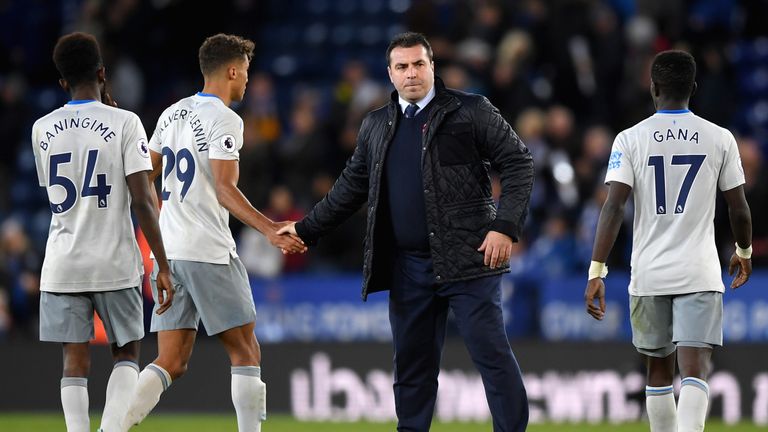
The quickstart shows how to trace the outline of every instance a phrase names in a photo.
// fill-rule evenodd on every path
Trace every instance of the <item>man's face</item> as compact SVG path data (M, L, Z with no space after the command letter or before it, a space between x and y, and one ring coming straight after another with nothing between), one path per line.
M248 80L248 71L250 63L246 56L243 56L243 60L235 64L236 75L233 83L231 99L238 102L243 100Z
M416 102L424 98L433 86L434 82L434 63L430 60L425 47L420 44L410 47L397 47L393 48L390 54L388 69L389 78L395 87L400 97L410 102Z

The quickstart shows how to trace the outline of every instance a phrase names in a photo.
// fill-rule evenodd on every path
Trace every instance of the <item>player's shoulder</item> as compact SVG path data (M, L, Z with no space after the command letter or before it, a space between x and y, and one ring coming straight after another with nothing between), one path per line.
M194 105L194 100L192 96L188 96L178 100L164 109L160 117L161 119L177 110L190 107Z
M656 127L655 123L657 119L653 116L650 116L627 128L619 132L616 136L615 141L622 143L631 147L638 145L643 142L649 130L654 130Z
M615 142L629 143L632 137L636 136L640 131L646 128L645 122L648 120L646 119L630 127L624 129L617 133L614 139Z
M700 127L708 129L709 133L714 136L719 134L723 140L730 140L734 139L732 132L726 128L719 125L704 118L694 114L693 117L695 121L699 123Z
M64 107L60 107L55 109L47 114L37 119L33 124L33 130L44 125L60 116L60 114L64 111Z
M242 121L241 117L231 108L219 100L218 101L208 104L212 112L212 113L216 115L216 120L223 122L228 122L241 123Z
M111 115L124 121L138 121L140 124L141 120L137 114L129 110L104 104L100 104L98 108L103 110Z

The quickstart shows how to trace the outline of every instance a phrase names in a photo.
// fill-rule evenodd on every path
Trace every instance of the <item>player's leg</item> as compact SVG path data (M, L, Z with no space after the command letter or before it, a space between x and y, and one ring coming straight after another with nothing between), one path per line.
M722 292L700 292L674 297L673 308L675 316L674 339L678 347L678 362L681 378L681 386L678 404L678 415L677 432L694 432L703 431L707 414L709 398L709 387L706 381L709 373L709 365L713 347L722 345Z
M647 370L646 403L646 407L652 432L676 432L676 406L674 396L674 392L672 384L674 376L676 354L673 352L665 357L661 357L645 354ZM664 354L663 350L660 355Z
M161 315L152 314L151 331L158 333L158 357L141 371L130 405L123 421L123 431L141 422L157 404L162 394L172 383L186 372L193 348L200 317L188 288L189 276L183 270L179 271L179 261L171 261L170 265L174 284L174 296L172 306ZM157 290L156 285L157 265L150 278L155 301L157 301ZM154 311L158 308L156 303Z
M630 318L632 327L633 343L638 352L646 356L647 362L646 410L652 432L676 432L676 408L672 384L674 372L675 346L672 342L672 300L670 296L630 296Z
M472 359L482 378L488 404L492 414L494 431L503 432L522 432L526 430L529 415L527 395L519 366L509 344L504 325L501 303L501 276L489 276L469 281L452 283L441 287L438 294L447 296L459 329Z
M137 385L139 373L138 359L139 353L139 341L132 341L119 348L116 342L111 345L114 364L107 385L105 403L100 425L99 432L121 431L122 423Z
M179 378L186 372L188 363L194 346L196 331L189 329L158 331L158 357L143 369L139 375L135 390L125 416L122 429L126 430L142 421L158 403L163 392L167 390L173 381Z
M426 431L430 428L437 396L439 367L445 338L448 303L446 299L437 297L435 291L431 258L401 254L396 258L389 298L389 317L393 337L394 353L394 394L396 411L398 419L397 431Z
M709 388L707 381L708 372L712 349L708 348L684 346L678 346L678 357L681 379L681 386L678 407L678 432L696 432L704 430L705 422L708 408Z
M260 361L261 357L260 348L254 333L254 322L245 325L230 329L218 334L219 338L228 354L231 362L231 396L236 412L239 432L258 432L262 421L266 420L266 385L261 379Z
M90 430L90 420L88 415L89 403L87 380L90 368L89 341L93 336L93 305L89 294L69 294L42 292L40 299L40 341L63 343L63 374L60 391L63 411L68 432L84 432Z
M256 314L251 289L246 270L238 258L231 258L227 265L209 264L197 265L189 269L190 275L194 277L195 283L190 289L200 312L201 319L209 335L217 335L231 359L231 397L236 411L239 430L243 432L248 431L259 431L261 422L266 419L266 386L262 379L260 348L253 331Z
M89 399L87 385L87 377L89 373L90 363L89 342L83 343L63 343L63 350L63 377L61 381L61 400L68 432L85 432L90 431L89 406Z
M97 312L103 323L108 340L111 344L113 360L113 368L108 381L106 392L106 400L99 430L105 432L121 431L121 425L136 387L139 373L139 368L138 364L140 340L144 337L143 318L143 301L140 289L135 287L126 289L93 294L92 298Z

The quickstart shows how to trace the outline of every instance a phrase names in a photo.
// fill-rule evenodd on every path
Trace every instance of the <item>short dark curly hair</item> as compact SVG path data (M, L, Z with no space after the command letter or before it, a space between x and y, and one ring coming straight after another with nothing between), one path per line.
M63 36L59 38L54 48L53 55L53 61L62 78L66 80L71 87L75 87L85 83L91 82L97 79L96 73L103 65L102 59L98 42L94 36L86 33L79 32L75 32Z
M222 66L245 55L250 61L253 56L255 45L253 41L234 35L220 33L209 37L204 41L199 50L199 61L201 72L206 76L214 72Z
M423 34L415 32L405 32L395 35L392 39L386 51L386 57L387 65L389 66L391 60L390 56L393 49L397 47L408 48L418 45L422 45L426 49L428 57L432 62L433 58L433 53L431 45Z
M661 52L655 56L651 68L651 79L660 92L675 100L684 100L690 97L694 88L696 73L696 63L692 55L688 52L676 50L670 50Z

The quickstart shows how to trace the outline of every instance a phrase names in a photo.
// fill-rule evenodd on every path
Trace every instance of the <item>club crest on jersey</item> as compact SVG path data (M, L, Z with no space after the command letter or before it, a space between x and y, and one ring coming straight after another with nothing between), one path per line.
M142 157L147 158L149 157L149 150L148 145L146 139L142 138L140 138L137 142L137 146L138 152Z
M608 170L616 169L621 167L621 160L623 153L619 151L614 151L610 154L608 166Z
M235 144L235 140L234 136L230 135L226 135L222 137L221 142L221 147L226 151L230 153L234 152L236 148Z

